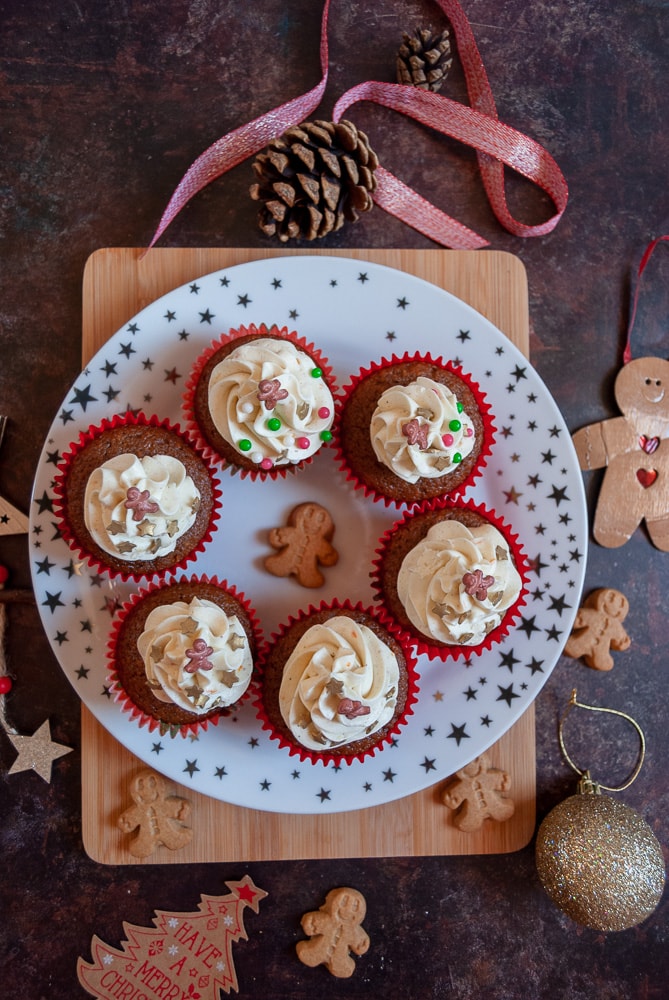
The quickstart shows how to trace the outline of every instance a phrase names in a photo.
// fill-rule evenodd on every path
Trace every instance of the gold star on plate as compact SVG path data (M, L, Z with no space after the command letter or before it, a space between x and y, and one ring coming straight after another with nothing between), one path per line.
M50 723L48 718L32 736L8 733L8 737L18 752L18 756L8 771L9 774L31 769L37 772L48 784L51 780L52 761L70 752L72 748L53 742L50 733Z

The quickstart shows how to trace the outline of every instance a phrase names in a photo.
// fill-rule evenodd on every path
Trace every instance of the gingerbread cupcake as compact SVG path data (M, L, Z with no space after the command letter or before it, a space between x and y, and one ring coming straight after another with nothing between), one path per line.
M184 409L189 429L198 434L209 455L243 476L274 478L303 467L332 437L331 428L334 418L334 383L329 365L316 348L286 328L263 325L236 328L212 344L198 359L188 381L184 401Z
M441 659L482 652L506 635L523 604L528 565L517 538L501 520L481 506L464 502L455 504L442 500L412 510L390 528L381 539L372 574L373 587L384 611L400 630L405 640L414 643L418 653Z
M62 535L77 554L99 570L124 579L140 579L180 568L196 557L210 539L220 508L220 490L211 464L192 440L167 420L128 413L91 427L73 443L61 462L55 484L55 510Z
M261 692L257 704L261 723L275 740L305 761L321 762L362 760L387 744L412 713L417 691L415 661L409 650L404 647L394 626L383 623L375 610L344 602L324 603L317 608L311 607L290 620L273 635L261 654L260 677Z
M336 442L341 466L353 483L375 499L398 506L425 502L441 496L458 497L480 474L490 452L495 430L490 414L490 408L476 383L452 363L426 355L415 354L384 359L359 372L343 390L338 401L339 413L335 429Z
M237 706L249 690L261 637L256 615L246 597L227 582L205 577L191 577L160 585L154 585L136 594L123 606L115 623L109 644L110 682L117 699L138 723L174 735L192 732Z

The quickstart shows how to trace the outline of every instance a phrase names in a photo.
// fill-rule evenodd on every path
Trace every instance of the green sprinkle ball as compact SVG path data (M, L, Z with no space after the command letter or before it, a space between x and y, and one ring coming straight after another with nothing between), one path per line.
M321 378L323 373L321 368L320 367L316 367L311 370L311 376L314 378Z
M252 446L252 442L247 439L241 439L238 443L239 449L243 452L247 452L251 450Z
M320 439L324 442L330 442L333 436L331 431L327 430L322 430L319 435Z
M456 432L460 430L462 426L461 421L457 420L458 419L454 419L449 422L449 429L454 432Z
M280 419L276 417L271 417L273 418L268 419L266 425L269 430L273 431L277 431L281 428L281 423Z

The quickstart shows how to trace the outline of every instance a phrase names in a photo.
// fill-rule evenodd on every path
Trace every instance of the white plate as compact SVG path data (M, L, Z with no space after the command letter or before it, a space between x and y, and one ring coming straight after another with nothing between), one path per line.
M179 287L142 310L106 343L74 383L53 423L39 462L31 505L30 556L34 588L44 628L63 671L94 716L135 755L169 777L215 799L263 810L294 813L338 812L379 805L417 791L447 777L498 740L532 702L554 668L574 621L586 563L587 519L582 479L567 427L550 394L525 357L499 330L465 303L421 279L387 267L351 259L307 256L263 260L226 268ZM515 628L495 650L445 665L419 657L420 693L415 712L395 743L365 761L341 766L303 763L268 739L249 705L194 739L164 737L132 722L109 695L105 654L114 606L137 587L98 576L78 562L58 534L52 510L53 478L60 456L83 428L131 408L181 421L181 396L193 360L218 335L239 324L284 324L313 340L329 358L340 385L371 359L418 350L459 362L477 380L491 403L498 430L492 457L469 496L495 510L515 529L533 565L527 602ZM276 483L241 480L222 471L223 510L214 539L190 570L225 577L246 593L257 609L266 636L300 607L334 597L372 602L368 573L377 541L399 512L364 499L337 469L332 449L325 449L303 472ZM292 579L276 579L261 568L270 527L283 523L292 507L303 499L321 502L333 514L339 561L320 590L307 591Z

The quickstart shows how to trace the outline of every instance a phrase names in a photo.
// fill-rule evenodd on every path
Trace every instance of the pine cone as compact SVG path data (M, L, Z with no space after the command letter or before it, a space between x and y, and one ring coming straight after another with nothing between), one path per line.
M254 160L253 167L257 180L250 188L251 197L260 202L259 226L266 235L277 236L282 243L294 238L316 239L341 228L345 221L357 221L359 212L369 211L373 205L372 193L376 186L375 170L379 162L365 134L350 122L314 121L292 127L268 145Z
M397 72L397 81L402 84L412 85L425 90L438 91L451 68L453 60L451 53L450 32L448 28L437 34L429 28L416 30L413 36L403 33L403 42L398 51L396 64Z

